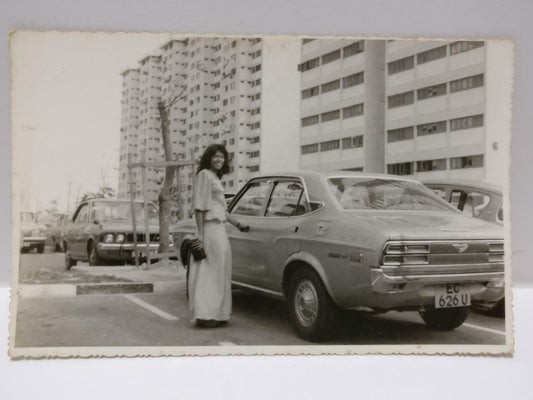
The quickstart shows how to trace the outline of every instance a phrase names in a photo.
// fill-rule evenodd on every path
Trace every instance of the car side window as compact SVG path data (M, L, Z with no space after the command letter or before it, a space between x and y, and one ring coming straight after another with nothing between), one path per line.
M485 209L488 205L490 201L490 196L481 193L475 192L469 192L461 190L453 190L451 197L451 204L460 210L466 215L474 217L478 217Z
M311 210L304 195L304 188L299 182L293 181L282 181L276 183L268 204L266 212L266 217L287 217L291 216L302 215Z
M442 188L434 187L429 188L436 194L443 199L447 201L448 200L446 197L446 190Z
M86 223L88 220L88 204L84 204L79 210L75 218L75 223Z
M268 193L271 184L269 180L260 180L251 182L246 189L246 190L233 207L231 213L236 215L255 216L260 216L263 205Z

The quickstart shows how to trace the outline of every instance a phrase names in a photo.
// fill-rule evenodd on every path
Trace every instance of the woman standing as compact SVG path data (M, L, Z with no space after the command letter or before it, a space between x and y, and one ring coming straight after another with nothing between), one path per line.
M193 201L198 232L198 237L206 253L206 258L196 261L191 257L188 285L189 299L189 307L198 327L214 327L224 325L229 319L231 311L231 282L232 256L224 222L227 220L242 231L247 231L248 227L242 226L227 213L223 187L220 178L229 171L228 153L225 147L219 144L213 144L206 149L201 158L196 178Z

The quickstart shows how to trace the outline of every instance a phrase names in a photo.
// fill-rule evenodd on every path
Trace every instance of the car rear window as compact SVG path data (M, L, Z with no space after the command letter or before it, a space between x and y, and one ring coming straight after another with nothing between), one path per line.
M328 187L344 210L405 210L428 211L455 211L452 207L429 189L417 182L375 178L343 177L328 178Z

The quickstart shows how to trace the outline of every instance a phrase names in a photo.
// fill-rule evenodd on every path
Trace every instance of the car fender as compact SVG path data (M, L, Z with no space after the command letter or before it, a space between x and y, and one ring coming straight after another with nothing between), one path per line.
M308 252L301 251L293 254L286 260L284 267L283 275L285 275L286 268L291 264L295 262L304 263L311 267L320 277L327 291L332 299L334 299L327 275L322 265L318 259L314 256ZM288 282L284 282L283 286Z

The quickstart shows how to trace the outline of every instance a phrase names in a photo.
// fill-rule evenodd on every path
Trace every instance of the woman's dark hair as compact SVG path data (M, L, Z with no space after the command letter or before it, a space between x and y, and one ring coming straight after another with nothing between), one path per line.
M211 169L211 161L216 152L220 151L224 156L224 163L221 169L215 172L220 179L225 173L226 175L229 171L229 158L228 153L224 145L220 144L212 144L206 148L201 157L199 166L198 167L197 173L204 169Z

